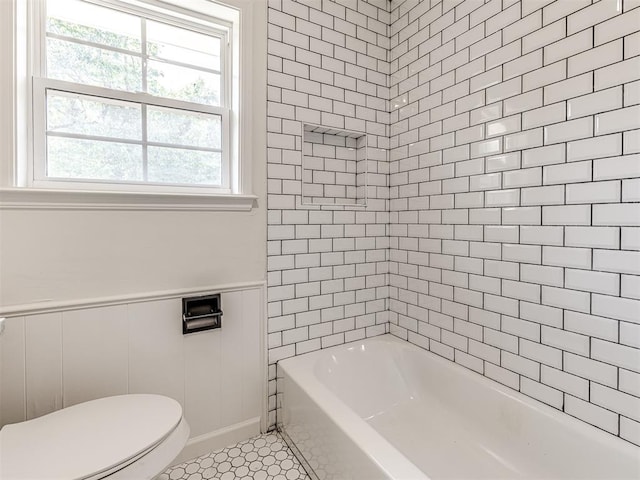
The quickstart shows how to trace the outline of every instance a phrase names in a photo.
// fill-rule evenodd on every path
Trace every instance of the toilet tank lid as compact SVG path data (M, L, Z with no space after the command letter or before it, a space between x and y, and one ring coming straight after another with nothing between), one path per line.
M173 431L182 419L182 408L178 402L168 397L146 394L131 394L103 398L75 405L26 422L8 425L0 430L0 479L21 479L48 478L81 479L98 476L102 472L108 472L157 445Z

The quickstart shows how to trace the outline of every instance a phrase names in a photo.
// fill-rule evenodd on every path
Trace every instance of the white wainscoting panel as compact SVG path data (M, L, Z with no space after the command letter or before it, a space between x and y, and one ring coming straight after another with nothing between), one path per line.
M154 393L168 396L175 399L184 405L185 375L184 352L184 340L180 330L180 322L175 320L181 318L181 302L173 300L162 300L130 304L128 305L129 327L129 392L134 393Z
M72 305L66 310L7 318L5 331L0 337L0 426L37 417L67 406L101 397L129 393L155 393L172 397L182 404L191 429L189 455L196 456L259 433L261 418L265 417L263 400L266 390L266 376L264 330L264 286L251 284L243 288L222 289L223 328L183 335L181 325L182 307L181 298L192 294L182 292L174 298L161 297L135 300L123 299L123 303L84 308ZM203 294L200 289L192 295Z
M0 338L0 425L17 422L25 420L25 339L24 316L6 319L4 332Z
M27 419L32 419L59 409L63 407L62 356L62 313L51 313L47 314L35 315L25 317L25 337L26 353L25 357L26 397L26 413Z
M63 391L65 407L86 401L107 396L125 394L128 390L128 322L126 305L63 312L62 326L63 330L62 353Z

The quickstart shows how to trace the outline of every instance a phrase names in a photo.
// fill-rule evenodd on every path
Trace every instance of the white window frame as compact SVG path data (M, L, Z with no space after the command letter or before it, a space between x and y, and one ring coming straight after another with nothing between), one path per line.
M0 3L0 55L0 100L0 154L6 161L0 161L0 208L20 209L151 210L196 210L249 211L259 206L257 193L264 192L262 184L255 184L252 175L256 162L266 156L266 148L261 147L265 141L263 114L266 103L265 71L264 44L259 38L265 35L266 3L247 0L126 0L131 3L161 12L169 8L172 12L200 22L212 18L212 4L216 4L215 17L233 24L234 29L228 40L232 43L232 88L229 115L230 133L230 193L210 192L198 187L170 191L164 186L158 189L97 190L93 182L90 189L45 187L33 185L34 130L33 125L33 64L40 54L31 41L34 25L33 13L34 5L41 0L9 0Z
M230 114L232 71L229 34L233 26L222 20L210 18L211 25L197 24L177 16L180 12L167 9L163 12L158 12L130 3L113 0L81 0L86 2L120 11L151 20L220 38L221 42L221 106L212 106L154 96L144 92L128 92L52 79L46 77L46 0L34 2L34 33L31 38L35 55L32 76L33 80L32 91L33 147L28 173L30 184L35 187L90 190L151 191L170 193L200 192L205 193L231 193L230 144L231 131ZM48 90L118 100L140 105L143 113L143 141L126 141L85 136L89 140L110 140L141 145L143 149L143 163L146 168L146 147L151 144L146 137L146 105L219 115L222 119L222 183L220 187L177 184L160 184L149 182L132 182L113 180L54 178L47 176L46 127L46 96ZM112 51L119 49L74 39L75 43ZM142 34L142 50L139 55L143 62L148 57L144 47L147 41L144 28ZM146 69L143 68L143 86L146 79ZM222 30L216 26L227 27Z

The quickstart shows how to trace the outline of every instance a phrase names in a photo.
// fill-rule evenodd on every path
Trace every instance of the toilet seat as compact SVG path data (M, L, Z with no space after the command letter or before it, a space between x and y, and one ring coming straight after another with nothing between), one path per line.
M0 480L33 479L95 480L105 478L152 478L170 463L181 450L189 434L189 428L182 416L182 409L179 403L172 399L157 395L136 394L103 398L72 406L29 421L5 426L0 432Z

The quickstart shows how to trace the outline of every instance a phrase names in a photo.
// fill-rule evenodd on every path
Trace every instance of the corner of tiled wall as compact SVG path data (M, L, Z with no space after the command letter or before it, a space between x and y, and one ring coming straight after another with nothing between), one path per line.
M389 332L633 443L640 444L640 79L640 6L638 0L337 0L269 0L268 146L269 364L271 425L275 420L276 360L367 336ZM367 132L372 147L367 209L308 207L301 203L301 121Z
M389 98L389 4L387 0L270 0L268 11L268 277L269 423L275 425L276 362L280 359L347 342L388 332L388 258L389 190L388 186ZM302 201L302 123L318 125L366 133L368 142L367 207L306 205Z

